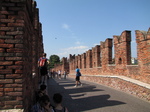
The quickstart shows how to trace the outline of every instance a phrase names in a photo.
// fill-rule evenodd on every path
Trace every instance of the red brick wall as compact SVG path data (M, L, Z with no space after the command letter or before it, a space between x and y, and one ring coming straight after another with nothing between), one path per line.
M83 54L81 54L82 64L81 66L85 66L85 68L81 68L81 71L83 75L121 75L133 78L141 81L150 84L150 78L149 80L150 70L150 29L147 31L142 31L136 30L137 51L138 61L138 65L131 65L131 32L129 31L123 31L120 36L113 36L113 39L106 39L106 41L100 43L100 49L97 49L99 50L95 51L95 48L92 48L92 53L91 50L87 51L86 52L86 56L83 56ZM78 61L77 59L75 64L74 61L74 59L70 59L69 67L70 66L75 66ZM115 64L112 64L113 60L112 59L112 45L115 45L114 46L114 56ZM75 68L71 67L70 68L70 74L75 74ZM93 64L97 62L99 62L97 64L101 65L100 66L94 67L90 67L90 64L95 65ZM98 59L96 62L95 53L96 51L97 53L99 57L96 59ZM83 60L86 60L84 63ZM85 65L83 64L86 63ZM113 44L112 43L113 40Z
M56 64L53 69L50 70L53 71L58 72L58 70L61 70L61 75L62 73L63 75L64 71L68 73L69 73L69 63L67 58L63 57L62 60L62 64Z
M37 62L38 58L43 51L41 29L41 24L39 23L38 10L36 7L36 3L31 0L3 0L1 1L0 20L0 73L0 99L1 101L0 105L0 109L4 109L23 108L25 112L28 112L28 110L34 102L34 92L37 88L37 86L35 86L38 82L38 77ZM36 75L33 79L33 75L32 77L33 71Z

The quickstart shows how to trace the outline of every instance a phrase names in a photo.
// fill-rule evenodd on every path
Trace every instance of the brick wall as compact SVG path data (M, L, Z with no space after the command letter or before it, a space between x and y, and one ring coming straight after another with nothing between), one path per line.
M1 0L0 21L0 101L1 99L0 105L0 109L24 109L25 112L28 112L28 110L34 102L34 92L37 88L38 84L38 76L37 63L38 57L42 54L43 50L43 46L41 30L41 25L39 22L39 16L38 18L39 13L37 8L36 7L36 3L31 0ZM33 74L34 73L37 75L33 76Z
M61 70L61 74L65 73L64 72L64 71L68 73L69 71L69 63L67 58L63 57L62 60L62 64L55 64L53 69L50 70L53 71L58 72L58 70Z
M82 74L87 75L121 75L125 76L142 81L142 82L149 83L150 85L150 78L149 80L150 72L150 47L150 29L147 30L149 31L141 31L137 30L135 31L136 35L137 48L138 64L139 65L131 65L131 31L123 31L120 36L118 36L114 35L112 40L111 38L105 40L105 42L100 42L100 47L99 49L96 47L98 46L96 46L92 48L92 52L89 51L91 50L86 51L86 56L83 56L84 52L83 54L81 54L82 61L83 60L87 60L83 63L83 61L82 62L81 66L85 66L84 64L85 63L86 63L86 66L85 68L81 68L81 70ZM75 74L75 68L71 66L73 66L75 66L79 62L77 59L75 64L74 62L74 58L70 57L70 64L69 62L70 70L70 74ZM114 59L112 59L112 48L114 44ZM97 60L99 61L95 61L95 56L97 52ZM95 63L97 62L98 66L96 68L94 63ZM93 63L91 68L90 62L91 63ZM93 50L96 49L97 48L98 50L97 51Z

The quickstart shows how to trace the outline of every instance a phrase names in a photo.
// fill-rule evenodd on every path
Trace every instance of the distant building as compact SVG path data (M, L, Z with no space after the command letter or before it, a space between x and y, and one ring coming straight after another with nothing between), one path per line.
M138 64L138 62L137 58L132 57L131 59L131 63L134 64Z

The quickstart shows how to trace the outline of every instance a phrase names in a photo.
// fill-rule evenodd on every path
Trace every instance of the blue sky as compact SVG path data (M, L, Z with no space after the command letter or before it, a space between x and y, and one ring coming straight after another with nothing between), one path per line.
M47 57L54 54L59 56L60 58L69 56L69 54L82 54L96 45L100 45L100 41L104 41L108 38L113 38L113 35L120 35L125 30L130 30L132 35L132 41L131 45L132 57L137 57L136 47L135 34L135 30L143 30L148 31L150 24L150 0L35 0L37 3L37 8L39 8L39 17L42 24L42 31L44 47L44 51L47 53Z

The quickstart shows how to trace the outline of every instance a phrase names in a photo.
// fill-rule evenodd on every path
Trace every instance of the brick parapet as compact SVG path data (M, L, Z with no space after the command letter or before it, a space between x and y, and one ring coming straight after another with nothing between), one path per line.
M87 52L86 50L86 68L92 68L92 50L90 48Z
M92 48L92 54L93 54L92 58L93 62L92 60L92 66L95 67L99 67L100 65L100 45L98 45Z
M100 45L100 64L102 61L102 65L98 67L94 67L94 66L91 68L87 67L91 61L91 63L97 62L95 60L95 48L92 48L92 62L86 54L86 56L81 55L82 63L82 67L86 62L86 67L81 69L82 74L87 75L110 75L114 75L126 76L134 79L139 80L143 82L148 83L150 82L149 78L148 78L150 73L149 70L150 70L149 63L150 58L149 60L150 55L146 55L149 54L149 39L146 39L146 38L149 38L150 32L150 28L147 33L146 31L143 36L143 31L136 31L137 42L141 42L137 45L138 52L139 64L134 66L132 65L131 64L131 32L126 30L122 32L120 36L113 36L114 51L115 56L114 57L115 63L113 63L112 56L112 39L106 39L105 42L101 42ZM74 69L70 68L70 74L74 74L75 72L75 67ZM69 66L76 65L72 60L72 64L71 62ZM83 64L83 59L84 61L86 58L86 60ZM145 38L145 39L144 41L143 38ZM138 40L140 39L141 41ZM86 53L87 54L87 50ZM141 59L141 63L140 61Z
M14 109L12 108L24 109L24 112L28 112L28 110L34 102L34 92L37 88L38 84L36 87L35 85L38 81L38 72L37 68L32 67L37 65L38 56L43 52L42 40L41 31L41 26L38 20L38 12L35 7L36 7L35 4L32 4L33 0L4 0L0 2L2 7L0 11L1 16L0 17L0 48L0 67L1 65L0 74L1 74L0 79L0 98L1 102L0 105L0 109ZM37 76L33 78L33 71L34 71L36 75ZM39 47L39 53L38 50L34 51L37 46ZM35 28L35 24L37 25ZM32 14L37 13L34 15Z
M140 73L146 76L146 77L149 76L150 72L149 67L150 69L150 27L149 29L146 33L146 31L142 31L138 30L135 31L136 35L137 48L138 62L140 70Z
M129 80L125 80L125 77L121 78L117 76L110 76L104 75L100 76L88 75L90 76L86 75L83 75L81 78L81 80L91 81L92 82L100 84L113 88L117 90L120 90L127 93L135 96L147 101L150 101L150 89L146 87L143 85L138 85L136 82L132 81L132 82ZM75 76L76 75L71 75L70 73L69 77L74 78Z

